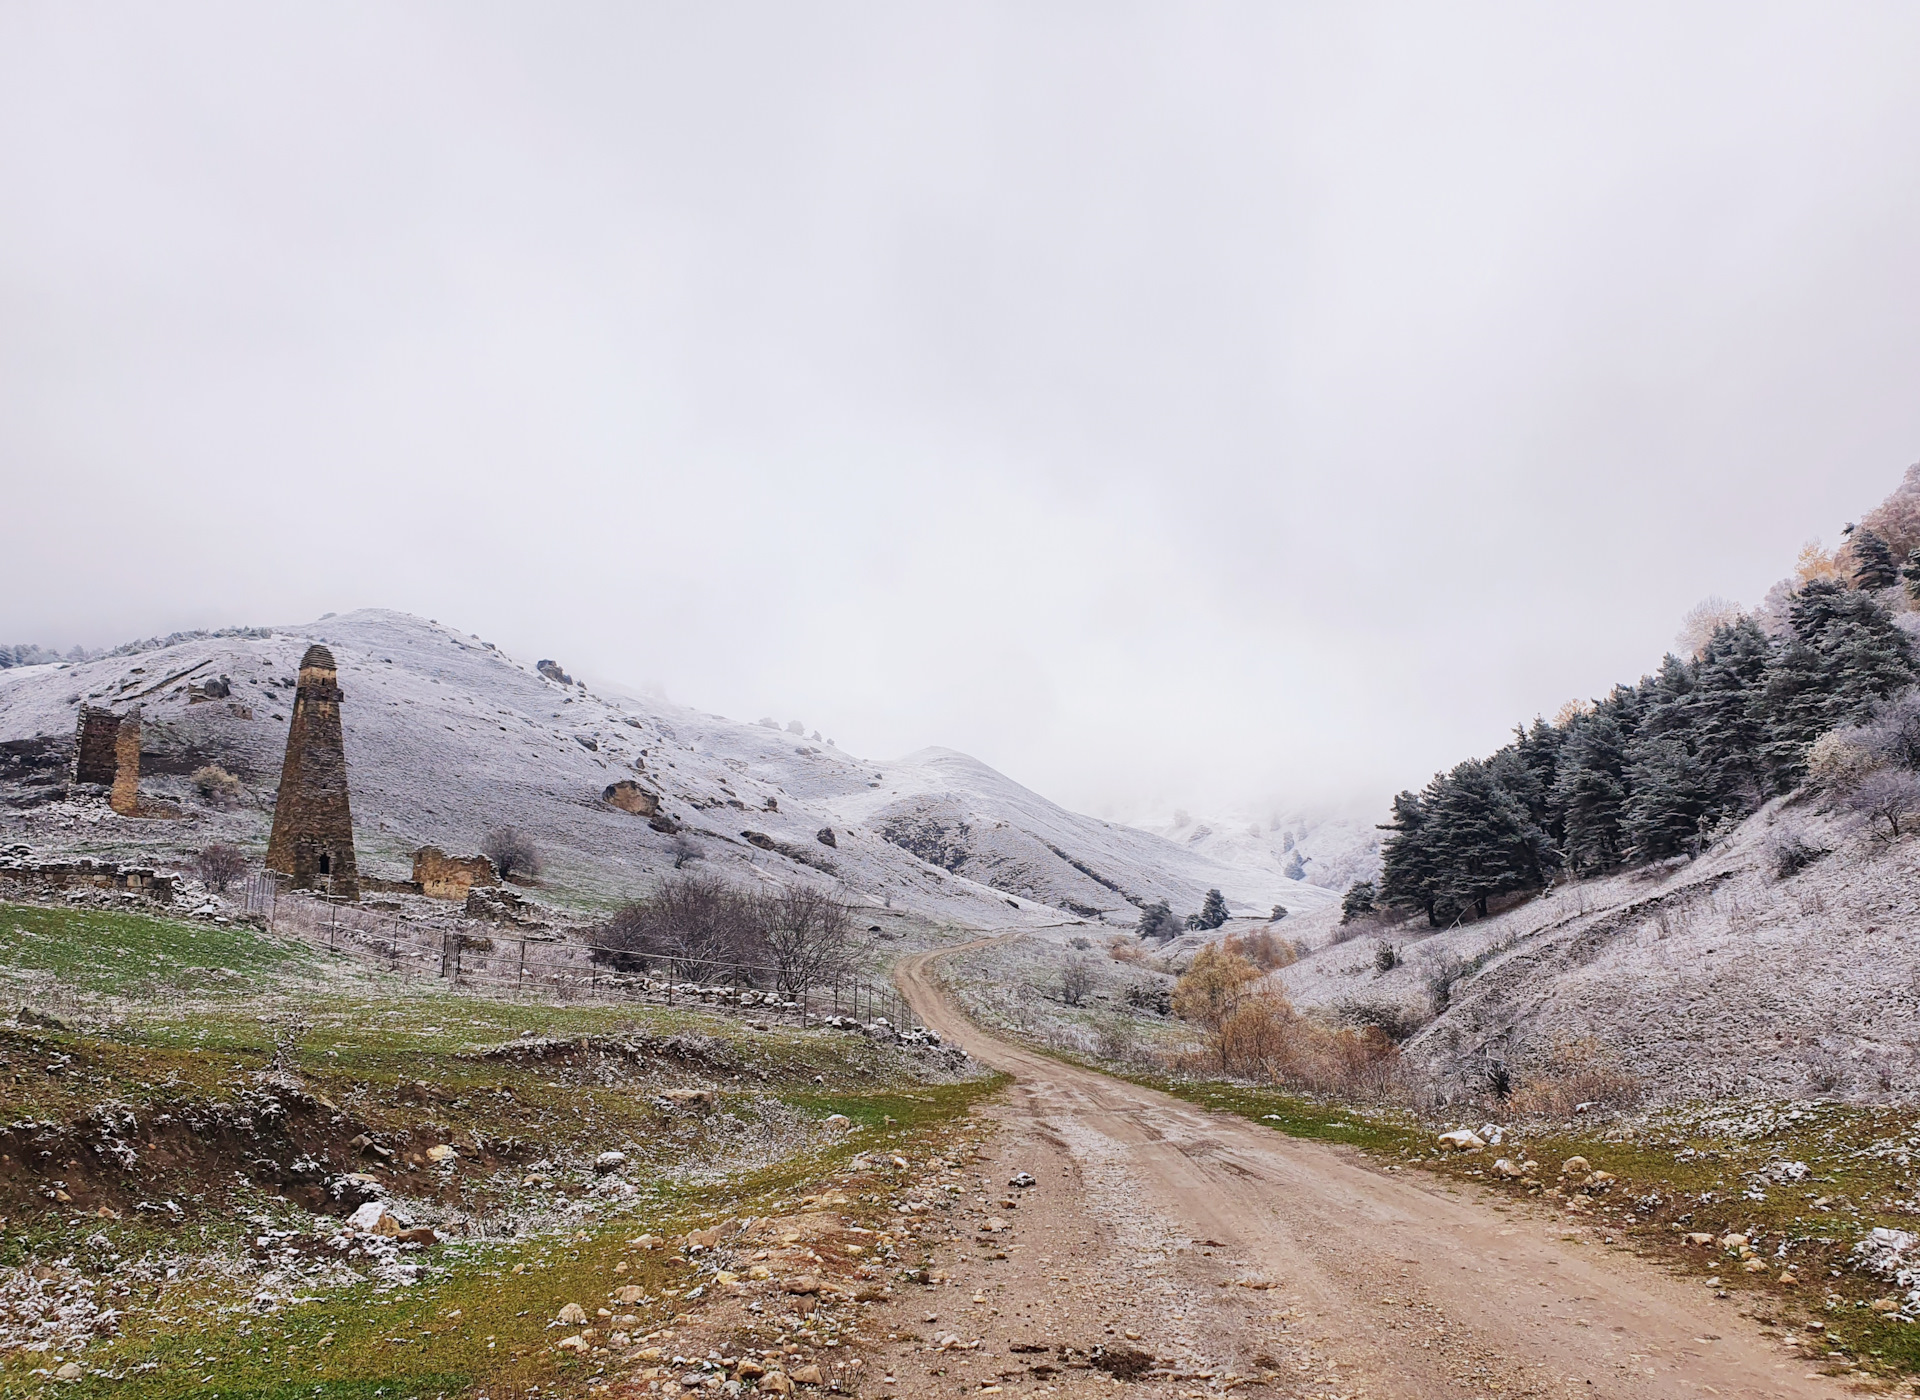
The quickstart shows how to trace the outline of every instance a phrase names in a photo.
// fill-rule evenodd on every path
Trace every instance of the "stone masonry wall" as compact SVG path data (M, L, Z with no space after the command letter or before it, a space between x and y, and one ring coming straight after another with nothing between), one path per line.
M139 794L141 726L142 714L136 707L121 717L114 737L115 769L109 801L112 810L121 816L132 817L140 814Z
M114 781L117 767L115 740L120 722L119 716L110 709L83 705L78 718L73 779L76 783L110 786Z
M484 855L467 857L449 856L436 847L428 846L415 852L413 860L413 880L428 897L465 902L472 886L498 886L499 879L490 859Z

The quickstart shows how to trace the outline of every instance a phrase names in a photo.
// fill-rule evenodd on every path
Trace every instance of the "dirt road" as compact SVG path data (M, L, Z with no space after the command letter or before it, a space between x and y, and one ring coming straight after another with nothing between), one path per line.
M1707 1290L1605 1247L1591 1231L1421 1176L1393 1174L1354 1152L1301 1141L1034 1053L979 1031L946 1000L929 964L942 952L905 961L895 975L916 1012L940 1033L1015 1080L999 1105L995 1155L968 1207L981 1224L971 1239L954 1226L952 1283L926 1297L960 1301L929 1308L918 1344L897 1349L894 1394L952 1394L993 1388L1073 1395L1118 1385L1097 1367L1065 1367L1061 1357L1136 1349L1155 1372L1134 1383L1173 1397L1213 1394L1254 1381L1266 1396L1831 1397L1849 1392ZM1037 1178L1030 1190L1006 1186L1017 1169ZM931 1349L949 1327L949 1351ZM977 1337L977 1351L951 1348Z

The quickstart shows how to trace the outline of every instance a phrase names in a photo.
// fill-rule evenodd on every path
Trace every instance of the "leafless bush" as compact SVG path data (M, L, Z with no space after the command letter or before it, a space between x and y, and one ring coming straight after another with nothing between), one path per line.
M676 870L682 869L691 862L702 859L704 855L702 847L683 832L676 832L672 840L673 864Z
M1639 1103L1643 1092L1639 1079L1607 1058L1592 1039L1557 1043L1538 1070L1525 1076L1509 1102L1518 1117L1560 1121L1569 1120L1582 1108L1625 1109Z
M194 858L194 869L208 888L218 893L225 893L231 884L243 875L247 867L247 861L242 851L234 845L216 842L205 846Z
M1296 1013L1286 996L1271 988L1241 999L1207 1034L1206 1057L1230 1075L1316 1092L1377 1099L1390 1093L1401 1076L1399 1051L1390 1038L1376 1028L1333 1028Z
M482 839L481 852L489 858L502 879L535 878L542 872L544 862L541 850L529 835L511 826L493 829Z
M196 791L204 801L213 806L224 808L238 803L244 795L244 789L239 779L219 765L211 764L200 767L193 773L191 781Z
M779 990L793 994L806 987L824 985L850 973L871 944L857 933L850 907L823 891L802 887L769 897L737 889L714 876L674 876L664 880L652 894L624 905L594 934L595 960L628 971L638 970L650 959L674 958L694 963L691 975L717 977L725 968L761 970Z
M664 879L652 894L622 906L594 935L597 959L625 970L635 970L648 957L739 963L754 961L758 916L752 896L710 875L679 876Z
M1840 796L1839 804L1853 815L1854 825L1879 839L1890 841L1899 839L1903 823L1909 823L1920 807L1920 774L1900 769L1884 768L1868 774L1854 788Z
M848 973L868 945L855 939L852 912L848 905L819 890L802 887L769 898L747 899L743 912L751 939L764 947L781 989L793 994L810 985L823 985Z
M1431 1017L1419 1008L1402 1002L1366 1000L1336 1002L1327 1009L1335 1023L1347 1025L1359 1030L1376 1029L1398 1044L1409 1039L1430 1021Z
M1061 973L1062 1000L1069 1006L1079 1006L1097 982L1091 961L1077 956L1068 960Z
M1433 957L1421 971L1421 980L1435 1016L1443 1015L1450 1006L1454 986L1467 975L1467 966L1459 957L1448 954L1440 954Z

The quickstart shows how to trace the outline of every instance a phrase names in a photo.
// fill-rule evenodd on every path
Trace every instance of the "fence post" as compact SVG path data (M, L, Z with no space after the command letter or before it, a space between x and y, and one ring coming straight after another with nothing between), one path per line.
M454 955L452 980L455 987L459 987L461 972L461 962L464 946L464 935L457 933L452 935L454 942Z
M516 980L516 991L523 991L526 948L526 940L523 936L519 941L518 965Z

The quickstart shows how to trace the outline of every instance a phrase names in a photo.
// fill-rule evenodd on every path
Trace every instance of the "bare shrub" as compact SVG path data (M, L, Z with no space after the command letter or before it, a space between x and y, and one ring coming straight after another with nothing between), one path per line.
M1096 981L1093 965L1087 959L1076 956L1068 960L1061 973L1062 999L1069 1006L1079 1006L1094 986Z
M594 934L595 958L624 970L636 970L649 958L674 958L697 962L742 963L756 961L758 916L753 897L710 875L678 876L663 880L652 894L624 905Z
M1125 1017L1108 1017L1100 1020L1095 1026L1097 1054L1105 1061L1128 1062L1140 1058L1138 1036L1135 1028Z
M1401 1002L1381 1000L1337 1002L1328 1008L1328 1013L1336 1023L1347 1025L1359 1030L1376 1029L1397 1043L1405 1042L1430 1022L1431 1017L1420 1008Z
M1301 954L1300 944L1279 936L1269 929L1260 929L1241 935L1229 935L1223 945L1237 953L1263 972L1289 966L1298 961Z
M514 827L504 826L490 831L481 841L481 853L488 857L503 880L536 878L544 867L543 853L529 835Z
M1147 1014L1164 1017L1172 1014L1170 989L1163 983L1142 981L1129 984L1122 993L1122 1000L1130 1009Z
M698 843L683 832L675 832L672 843L673 865L676 870L682 869L688 864L703 858L704 852Z
M808 986L826 984L849 973L871 943L855 940L852 908L823 891L799 887L770 898L746 898L742 910L751 954L757 952L751 945L757 944L774 968L778 987L794 994Z
M201 767L193 773L191 781L202 800L212 806L223 808L237 804L244 797L244 787L236 776L217 764L210 764Z
M1172 1012L1181 1019L1199 1026L1209 1033L1215 1033L1245 995L1249 985L1260 976L1258 969L1230 945L1231 939L1202 947L1175 985L1171 999Z
M1377 1098L1387 1093L1400 1075L1399 1049L1379 1028L1333 1028L1298 1014L1283 993L1268 988L1239 1000L1208 1036L1210 1054L1227 1074L1314 1092Z
M1136 942L1116 935L1108 942L1108 953L1113 960L1125 964L1142 964L1146 958L1146 953Z
M1459 957L1448 954L1439 954L1428 961L1421 974L1421 980L1435 1017L1444 1014L1451 1004L1454 987L1468 974L1467 966Z
M243 875L247 867L247 861L242 851L234 845L215 842L206 846L195 856L193 864L196 872L209 889L224 894L229 886Z
M1920 775L1909 771L1886 768L1870 773L1840 799L1840 805L1853 815L1855 827L1883 840L1897 840L1901 834L1902 823L1908 823L1920 809Z
M1826 849L1811 842L1796 827L1777 827L1769 833L1764 844L1764 857L1767 865L1777 880L1788 879L1830 852Z
M1640 1101L1643 1091L1639 1078L1608 1059L1592 1039L1556 1043L1538 1070L1525 1076L1510 1098L1513 1112L1520 1117L1558 1121L1569 1120L1585 1108L1619 1109L1630 1108Z

